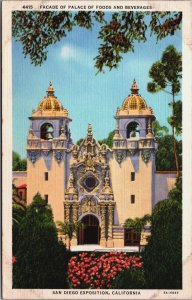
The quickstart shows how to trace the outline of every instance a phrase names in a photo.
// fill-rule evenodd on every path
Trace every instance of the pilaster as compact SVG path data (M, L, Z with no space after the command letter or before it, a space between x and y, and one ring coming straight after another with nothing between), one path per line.
M106 227L105 226L106 222L106 218L105 205L101 205L101 234L100 245L106 247L106 242L105 231Z

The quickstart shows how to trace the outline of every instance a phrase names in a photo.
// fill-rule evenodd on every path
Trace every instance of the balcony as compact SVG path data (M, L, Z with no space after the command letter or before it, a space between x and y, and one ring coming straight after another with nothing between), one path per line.
M130 150L137 149L157 149L157 142L154 140L156 139L146 138L132 138L128 139L119 139L113 140L113 148L114 150L119 149L126 149Z

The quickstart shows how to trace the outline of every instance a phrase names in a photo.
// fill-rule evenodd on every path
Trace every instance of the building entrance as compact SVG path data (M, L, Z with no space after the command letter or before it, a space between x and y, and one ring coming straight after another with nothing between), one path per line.
M94 216L90 214L91 215L85 215L87 216L83 217L81 221L83 225L82 228L79 229L78 239L78 243L79 245L88 244L99 244L100 238L100 230L99 223L98 219Z

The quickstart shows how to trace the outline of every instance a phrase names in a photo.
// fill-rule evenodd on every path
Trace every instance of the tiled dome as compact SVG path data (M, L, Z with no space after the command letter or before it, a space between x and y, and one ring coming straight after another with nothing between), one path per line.
M56 111L65 112L66 114L66 116L68 116L68 112L67 109L64 108L60 102L55 96L54 93L54 89L51 82L50 83L47 92L47 96L44 97L41 101L38 106L38 111Z
M128 96L124 101L122 106L122 110L147 110L148 108L146 103L144 99L138 94L139 88L138 89L135 79L131 88L131 95Z

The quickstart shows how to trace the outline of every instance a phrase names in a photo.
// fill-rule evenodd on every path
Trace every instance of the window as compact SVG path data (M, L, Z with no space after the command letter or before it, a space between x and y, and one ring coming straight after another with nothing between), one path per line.
M131 172L131 181L135 181L135 172Z
M41 139L48 140L52 140L53 138L53 126L49 123L44 123L41 127Z
M46 203L48 203L48 195L46 195L48 194L44 195L44 200L45 198Z
M21 190L19 193L20 198L22 199L23 198L23 194Z
M134 229L125 228L124 233L124 245L127 246L138 246L140 243L140 234L135 233L133 230Z
M48 181L48 172L46 172L44 173L45 179L45 181Z
M131 195L131 204L134 204L135 202L135 195Z
M140 135L140 127L138 123L136 122L132 122L128 124L127 129L127 138L132 138L141 136Z

